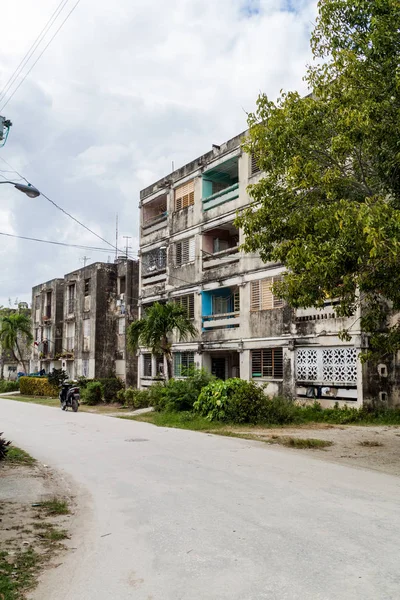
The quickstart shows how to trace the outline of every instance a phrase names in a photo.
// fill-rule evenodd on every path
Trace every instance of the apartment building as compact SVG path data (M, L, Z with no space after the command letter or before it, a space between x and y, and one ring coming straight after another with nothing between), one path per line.
M101 378L116 375L125 381L127 385L137 385L137 359L127 353L126 330L128 325L137 318L138 278L138 262L121 258L114 263L95 263L69 273L62 279L57 279L34 288L32 302L39 310L35 313L34 332L37 343L32 360L32 370L45 369L48 373L54 368L64 368L71 379L81 376L89 378Z
M213 145L212 150L142 190L140 194L140 259L139 310L140 315L154 302L175 301L183 306L199 331L197 338L183 343L173 340L174 375L179 377L189 365L204 367L220 378L236 377L268 384L268 393L319 401L328 407L336 402L359 406L365 401L400 402L400 392L394 381L399 381L400 366L394 362L372 366L362 365L358 358L359 351L367 345L365 337L359 328L360 315L356 314L350 319L335 319L334 302L329 302L320 310L312 309L293 310L272 294L272 285L283 273L282 265L262 262L258 255L245 254L240 249L244 235L235 225L236 213L249 205L248 185L257 181L262 176L254 159L243 151L242 145L246 132L219 146ZM141 348L139 359L139 385L143 388L165 372L162 357L152 356L147 348ZM344 342L339 339L339 330L349 328L352 341Z

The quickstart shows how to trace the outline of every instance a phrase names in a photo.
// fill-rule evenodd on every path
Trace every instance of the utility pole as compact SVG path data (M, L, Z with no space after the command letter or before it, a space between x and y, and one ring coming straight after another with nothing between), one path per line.
M117 261L118 255L118 212L116 215L116 236L115 253L115 261Z
M126 239L126 259L128 259L128 254L129 244L128 240L133 238L130 237L132 236L123 236L124 239Z
M84 268L86 267L86 263L89 259L90 261L90 257L84 256L79 259L83 261L83 264Z

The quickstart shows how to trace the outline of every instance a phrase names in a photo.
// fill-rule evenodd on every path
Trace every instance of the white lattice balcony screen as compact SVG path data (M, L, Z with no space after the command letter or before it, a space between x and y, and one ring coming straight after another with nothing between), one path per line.
M353 384L357 382L357 363L358 349L350 347L337 347L335 348L299 348L296 352L296 377L298 381L310 382L333 383L344 383Z

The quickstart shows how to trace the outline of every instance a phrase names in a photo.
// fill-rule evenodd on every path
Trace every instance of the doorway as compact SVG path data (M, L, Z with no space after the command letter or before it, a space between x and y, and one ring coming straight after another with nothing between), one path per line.
M226 361L225 357L214 357L212 358L211 369L212 375L213 375L219 379L225 380L226 378Z

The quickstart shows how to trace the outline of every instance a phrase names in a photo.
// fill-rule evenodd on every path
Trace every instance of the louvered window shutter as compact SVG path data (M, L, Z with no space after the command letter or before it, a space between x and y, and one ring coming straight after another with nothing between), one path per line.
M260 310L260 281L252 281L251 284L251 305L250 307L251 311L256 311Z
M180 186L175 189L175 210L179 210L187 207L194 204L194 180L192 180Z
M268 278L261 280L261 295L260 310L269 310L273 308L273 297L271 289L272 285L272 278Z
M191 238L189 241L189 262L191 262L195 260L195 238Z

